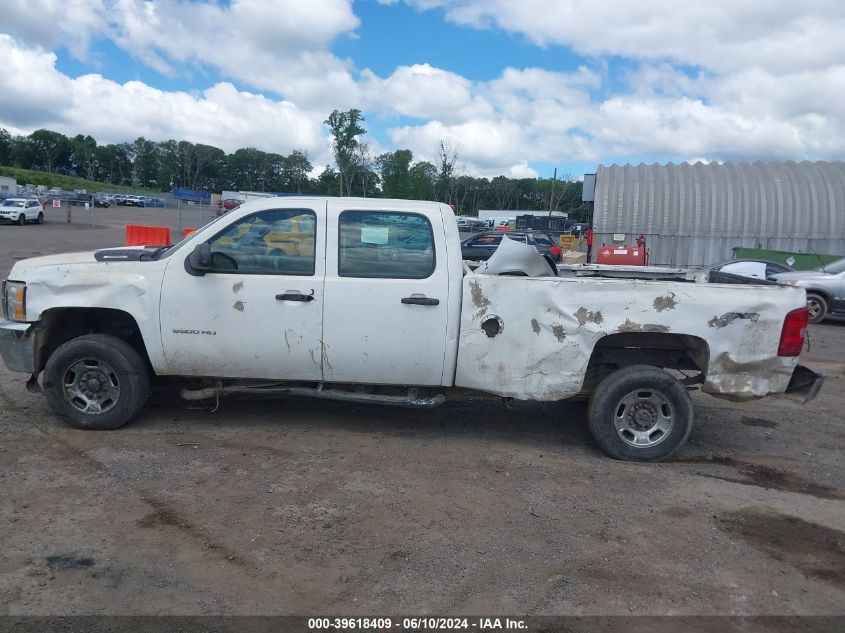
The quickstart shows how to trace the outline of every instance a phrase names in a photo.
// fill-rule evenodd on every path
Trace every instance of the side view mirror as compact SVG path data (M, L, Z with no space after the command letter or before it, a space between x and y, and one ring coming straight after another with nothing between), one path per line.
M204 276L212 267L212 257L210 245L207 243L199 243L194 249L185 261L185 268L188 273L195 276Z

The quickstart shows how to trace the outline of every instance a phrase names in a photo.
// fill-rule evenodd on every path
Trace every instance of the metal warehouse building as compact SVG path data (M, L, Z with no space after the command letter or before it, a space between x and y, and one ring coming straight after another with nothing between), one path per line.
M652 165L600 165L595 176L595 190L591 191L592 175L585 176L584 200L594 193L594 229L597 244L612 242L614 234L625 234L625 243L632 244L637 235L644 234L651 254L650 263L657 265L693 266L731 259L733 247L824 253L845 256L845 162L788 162L779 163L711 163Z

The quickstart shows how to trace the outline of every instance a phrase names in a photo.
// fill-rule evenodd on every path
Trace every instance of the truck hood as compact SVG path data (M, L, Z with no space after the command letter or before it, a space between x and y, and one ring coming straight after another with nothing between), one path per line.
M61 267L84 264L92 264L127 261L140 261L152 259L152 251L143 247L117 247L92 251L65 253L30 258L18 261L13 267L9 279L16 279L15 275L19 275L27 271L38 269L54 267Z

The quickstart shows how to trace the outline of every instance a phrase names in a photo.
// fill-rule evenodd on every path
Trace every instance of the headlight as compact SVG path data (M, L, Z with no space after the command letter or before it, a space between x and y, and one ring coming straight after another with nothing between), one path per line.
M26 284L22 282L8 281L4 281L4 298L6 318L13 321L22 322L26 322Z

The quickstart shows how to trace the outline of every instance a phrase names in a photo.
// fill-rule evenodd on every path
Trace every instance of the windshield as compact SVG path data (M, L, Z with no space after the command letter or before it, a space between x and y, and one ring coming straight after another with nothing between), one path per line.
M25 205L25 200L19 199L8 199L3 202L3 206L12 207L16 207L23 208Z
M837 274L845 272L845 257L829 264L824 265L814 269L820 272L825 272L831 274Z

